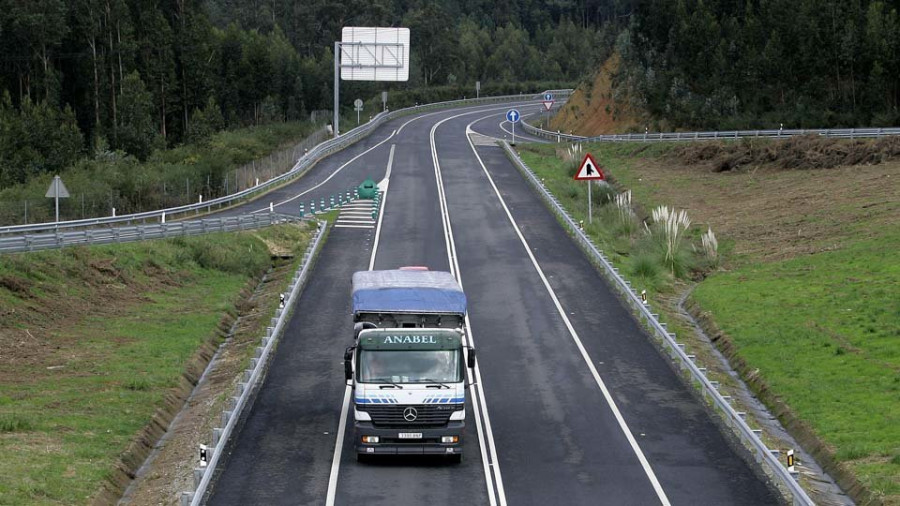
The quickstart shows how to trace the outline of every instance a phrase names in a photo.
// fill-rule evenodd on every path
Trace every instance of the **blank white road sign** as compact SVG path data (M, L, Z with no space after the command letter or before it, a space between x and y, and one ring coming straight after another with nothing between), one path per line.
M410 32L408 28L360 27L343 27L342 32L340 62L340 77L344 80L379 81L407 81L409 74L410 50Z

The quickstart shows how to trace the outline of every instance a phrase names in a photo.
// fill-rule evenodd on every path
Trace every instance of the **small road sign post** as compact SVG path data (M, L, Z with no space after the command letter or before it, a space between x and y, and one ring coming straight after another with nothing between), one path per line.
M71 196L61 180L60 176L56 175L44 196L48 198L54 198L55 202L55 220L58 228L59 218L59 198L67 198Z
M601 167L596 162L590 153L587 152L580 166L573 179L576 180L588 180L588 208L589 224L592 223L592 200L591 193L592 181L597 180L606 180Z
M354 108L357 113L357 125L359 125L360 121L360 113L363 109L363 101L359 98L354 101Z
M478 98L480 97L480 93L481 85L480 81L476 81L475 87L476 91L476 98Z
M512 145L515 145L515 124L520 120L521 116L518 110L514 109L510 109L506 114L506 118L512 125Z
M551 100L544 100L543 103L545 110L542 112L544 112L543 117L545 119L547 118L547 114L551 109L555 101ZM548 94L544 96L547 97L552 95Z
M387 111L387 107L386 106L388 98L388 94L387 90L382 92L383 112Z

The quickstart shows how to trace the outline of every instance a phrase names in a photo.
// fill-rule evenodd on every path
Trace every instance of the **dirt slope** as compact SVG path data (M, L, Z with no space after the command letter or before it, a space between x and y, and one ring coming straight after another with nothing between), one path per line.
M627 104L627 99L621 91L612 91L612 78L619 70L620 58L614 53L594 75L591 81L578 87L568 101L552 119L550 123L550 129L585 136L591 136L642 130L644 122L640 113Z

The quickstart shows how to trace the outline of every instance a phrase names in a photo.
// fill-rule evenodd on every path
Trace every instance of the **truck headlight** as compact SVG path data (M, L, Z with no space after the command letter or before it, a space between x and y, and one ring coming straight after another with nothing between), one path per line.
M460 421L465 419L465 409L461 409L463 410L454 411L449 418L449 420L454 421Z
M380 439L379 436L362 436L362 442L372 444L379 443Z
M457 443L459 439L458 440L458 436L442 436L441 438L441 442L444 443Z
M365 411L361 411L354 408L354 416L356 421L371 421L371 417L369 413Z

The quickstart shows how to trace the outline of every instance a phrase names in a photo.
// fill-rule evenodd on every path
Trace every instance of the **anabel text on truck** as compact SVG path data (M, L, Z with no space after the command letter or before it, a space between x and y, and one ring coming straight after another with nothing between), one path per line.
M474 368L474 349L464 346L464 320L466 312L466 297L453 276L447 272L430 271L423 268L403 268L394 270L356 272L352 279L352 312L355 324L355 341L345 352L345 375L353 388L355 446L359 461L379 455L398 454L443 455L455 462L462 461L465 420L465 367Z

